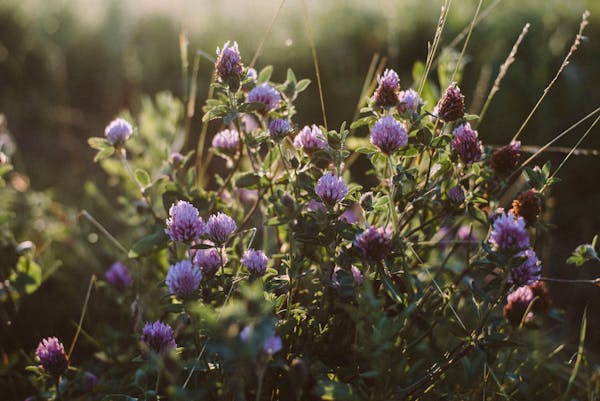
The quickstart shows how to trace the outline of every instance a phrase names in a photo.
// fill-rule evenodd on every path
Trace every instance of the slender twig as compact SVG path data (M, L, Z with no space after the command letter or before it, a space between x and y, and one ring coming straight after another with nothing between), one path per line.
M311 28L309 15L308 8L306 0L302 0L305 20L305 25L309 42L311 49L317 81L322 111L323 123L326 129L328 129L324 100L323 91L320 74L316 49L313 33Z
M467 47L478 18L481 7L484 0L479 0L479 2L472 20L470 26L465 42L462 48L461 52L457 61L452 75L449 82L453 82L456 75L460 67Z
M128 251L108 230L97 221L87 210L83 209L79 215L84 217L90 221L97 228L108 238L109 238L114 245L126 255L128 255Z
M581 42L583 36L583 32L585 28L589 23L588 19L590 14L588 10L585 10L582 16L582 20L579 27L579 30L572 45L554 77L550 82L548 86L544 89L543 93L531 111L514 136L512 140L516 140L522 132L525 127L542 102L549 91L568 64L571 56L578 48Z
M282 0L280 3L278 8L269 25L258 46L250 64L249 63L249 67L253 68L255 64L262 51L264 45L273 28L275 23L279 16L285 2L285 0Z
M81 330L83 321L86 314L89 301L91 294L92 288L96 280L96 276L92 275L89 283L85 299L80 317L74 337L71 344L67 355L70 360L70 358L75 346Z

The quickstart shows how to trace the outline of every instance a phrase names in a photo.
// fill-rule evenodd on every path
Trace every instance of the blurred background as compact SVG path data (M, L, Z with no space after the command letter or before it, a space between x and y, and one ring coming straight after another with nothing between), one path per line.
M280 4L280 0L191 0L187 1L137 0L3 0L0 4L0 113L4 114L18 150L13 159L16 169L25 175L25 184L70 210L94 209L97 199L86 189L86 182L94 182L110 199L111 189L102 170L92 162L93 154L86 141L89 136L102 136L106 123L124 109L139 110L145 98L166 90L181 98L184 85L181 77L180 34L185 32L191 54L200 50L212 55L226 40L237 40L245 63L249 63ZM600 105L600 2L596 0L485 0L483 8L491 7L475 29L467 53L461 86L467 98L467 107L477 112L482 102L475 89L483 86L486 94L525 22L532 26L479 131L485 144L504 145L510 140L558 69L575 36L584 9L591 10L591 19L581 46L520 138L524 145L542 145ZM313 0L307 2L321 68L329 127L335 127L353 118L365 76L375 53L387 57L387 65L400 73L402 87L412 86L412 64L426 57L428 41L432 41L442 0ZM600 159L596 156L576 156L560 172L563 182L555 186L545 217L557 227L543 243L544 276L581 279L598 277L598 266L573 267L563 262L578 244L591 241L600 228ZM32 348L39 338L56 332L71 332L73 328L60 322L76 319L89 275L88 261L63 243L60 273L44 284L41 290L23 305L20 321L15 322L26 335L19 339L19 346ZM314 82L298 101L297 125L322 122L314 71L300 0L287 0L255 66L259 69L269 64L275 65L274 81L284 81L287 67L293 68L299 78L311 78ZM600 341L600 289L594 286L550 285L556 304L567 310L567 320L576 324L560 329L575 340L583 306L589 304L590 345L597 347ZM471 22L477 0L454 0L441 44L447 46ZM50 296L66 306L43 322L30 320L26 312ZM200 60L197 115L206 95L213 66L205 59ZM586 124L556 145L572 146L586 128ZM594 131L581 147L600 149L600 136ZM565 154L549 153L542 157L557 166ZM197 139L200 127L199 117L192 123L192 137ZM83 231L79 234L84 241L95 241Z

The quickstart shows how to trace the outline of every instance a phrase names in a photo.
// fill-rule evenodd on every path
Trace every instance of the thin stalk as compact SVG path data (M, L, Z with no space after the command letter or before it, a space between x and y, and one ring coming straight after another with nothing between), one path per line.
M454 82L454 79L458 70L459 69L467 47L478 18L481 7L484 0L479 0L479 2L472 20L470 26L465 42L462 48L461 52L454 69L453 73L451 77L450 82Z
M154 219L158 221L159 219L154 210L152 201L146 192L144 187L137 179L131 168L126 156L125 150L121 148L121 151L118 151L118 156L125 168L132 181L136 184L142 196L147 203L152 215L153 215Z
M96 279L96 275L92 275L89 283L85 299L80 317L74 337L71 344L67 355L69 360L70 358L75 346L82 328L82 324L87 311L87 309L92 289Z
M109 238L114 245L126 255L129 253L125 247L103 226L86 210L84 209L80 212L80 216L85 217L89 221L108 238Z
M285 2L285 0L282 0L280 3L278 8L270 23L257 48L255 53L249 66L250 68L254 67L257 60L262 51L262 49L275 24L275 23L279 16Z

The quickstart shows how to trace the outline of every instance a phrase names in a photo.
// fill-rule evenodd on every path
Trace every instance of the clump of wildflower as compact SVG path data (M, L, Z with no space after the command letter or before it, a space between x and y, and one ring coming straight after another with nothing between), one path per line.
M315 186L315 192L324 203L331 205L341 202L344 199L348 192L348 188L343 179L330 173L327 173L320 178Z
M457 84L454 81L446 90L439 102L437 106L437 114L439 118L446 122L456 121L464 116L464 111L465 107L464 102L464 98Z
M237 42L235 42L231 46L229 41L224 44L222 49L217 48L217 59L215 63L215 67L217 78L228 85L233 92L236 92L239 88L243 68Z
M227 255L225 251L221 252L216 248L208 248L206 249L198 249L195 254L193 260L195 265L199 267L205 275L211 276L215 274L221 266L221 264L225 265L228 261Z
M105 277L107 281L113 286L119 290L123 290L127 289L131 287L133 282L131 275L127 266L121 262L115 262L105 273Z
M236 130L232 129L226 129L221 131L215 135L212 141L212 146L220 152L225 154L229 156L234 156L237 152L239 148L240 140L239 134Z
M169 289L170 293L182 299L187 299L193 296L197 290L202 279L202 274L199 268L195 266L188 260L184 260L170 266L165 283Z
M62 343L55 337L51 337L41 340L36 350L36 356L41 365L47 373L53 376L60 376L67 371L69 364L69 360Z
M528 307L533 300L534 296L531 290L528 286L523 286L518 288L507 296L507 304L505 305L503 310L505 318L514 326L519 326L523 320L523 322L530 322L533 318L533 314L531 311L527 312Z
M299 149L303 149L308 155L310 155L318 150L324 149L327 145L327 141L321 129L317 126L313 124L311 127L305 126L298 134L294 139L294 146Z
M147 322L143 330L141 340L148 348L156 353L162 354L167 352L177 347L174 339L174 332L171 326L158 320L152 323Z
M279 92L268 84L267 83L263 83L250 90L247 96L247 101L250 103L261 103L263 104L262 108L258 111L262 113L266 113L279 107L281 100L281 96Z
M418 114L420 108L424 103L422 99L415 90L411 89L406 89L408 90L400 91L399 96L399 101L398 110L400 113L404 113L410 110Z
M490 166L493 169L494 173L500 176L506 176L513 172L519 163L521 142L519 141L512 141L511 143L496 150L492 153L489 160Z
M453 204L458 205L462 204L464 202L465 198L465 193L462 187L457 185L449 189L447 194L448 198Z
M173 241L186 242L190 242L200 238L205 232L206 228L204 222L199 216L199 212L193 205L186 201L180 201L171 206L169 210L169 217L166 221L167 229L166 227L165 232Z
M453 138L451 142L451 145L454 152L464 164L471 164L480 160L482 155L482 146L481 142L478 138L478 132L472 129L469 123L464 123L453 130Z
M518 198L513 201L512 206L513 206L512 210L514 214L523 217L527 224L531 225L535 224L538 220L541 212L541 202L538 194L536 190L532 189L524 192L519 195Z
M373 100L377 106L386 107L392 107L397 105L399 101L400 84L398 75L393 69L386 69L382 75L378 77L378 86L373 96Z
M354 242L355 246L359 248L364 256L373 260L380 260L385 259L391 251L392 245L391 236L389 230L382 228L371 227L364 230L361 234L357 235Z
M272 139L277 141L282 139L286 137L291 131L291 127L290 122L286 119L273 119L269 125L269 132Z
M549 293L543 281L537 281L529 285L529 287L533 294L534 298L534 302L531 309L534 313L541 313L546 311L551 308L552 302Z
M507 213L503 213L496 217L493 223L492 231L490 237L490 243L494 246L496 250L507 251L522 250L528 248L530 244L530 239L525 226L525 220L521 217L515 217L511 211Z
M117 118L110 123L105 129L105 135L109 143L114 146L122 146L129 138L132 134L133 130L131 124L125 120L121 118Z
M243 255L241 259L241 265L245 267L252 275L259 276L264 275L266 271L268 259L264 252L260 250L248 249Z
M540 279L541 265L536 253L531 249L527 249L520 252L515 256L517 257L526 259L518 266L511 269L511 276L512 282L519 286L532 284Z
M378 120L371 129L370 140L371 143L376 146L384 153L388 155L392 154L402 147L407 145L408 141L408 134L404 125L391 116L385 116Z
M226 214L220 212L215 215L211 215L208 220L207 225L207 232L209 239L219 246L224 244L228 241L230 237L235 231L237 227L236 223L231 217Z

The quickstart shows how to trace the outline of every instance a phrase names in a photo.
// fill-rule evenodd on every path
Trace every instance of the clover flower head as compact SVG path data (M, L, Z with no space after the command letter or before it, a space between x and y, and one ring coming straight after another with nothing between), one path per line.
M512 212L500 214L493 222L492 231L490 235L490 242L496 250L506 251L523 250L529 247L530 243L530 238L525 226L525 220L521 217L515 217Z
M464 102L464 98L456 82L452 82L446 90L439 102L437 106L437 116L446 122L449 122L457 120L463 117L465 107Z
M520 194L517 199L513 200L512 204L513 206L512 210L514 214L523 217L528 225L533 225L538 221L541 211L541 201L538 193L535 189L531 189Z
M533 312L527 312L527 310L534 297L533 293L528 286L523 286L518 288L507 296L507 303L504 307L503 312L506 319L514 326L519 326L522 321L527 322L531 321L533 318ZM527 315L525 316L526 311Z
M378 86L373 96L373 100L376 105L383 107L391 107L397 105L399 100L400 83L398 75L393 69L386 69L382 75L378 77Z
M457 185L448 190L448 191L447 195L449 200L453 203L457 205L459 205L463 203L465 199L465 193L462 187L458 185Z
M195 254L193 261L195 265L199 267L204 274L211 276L215 274L221 266L221 264L225 265L228 261L227 255L225 251L221 252L216 248L208 248L206 249L198 249Z
M199 287L202 278L202 274L199 268L195 266L188 260L183 260L170 266L165 282L171 293L181 299L187 299L192 297Z
M267 83L263 83L250 90L247 96L247 102L252 103L262 103L263 106L260 112L265 113L278 108L281 103L281 96L279 92L268 84Z
M217 48L217 59L215 63L216 74L218 79L224 82L228 82L237 81L238 85L243 70L243 66L241 62L241 57L238 48L237 42L234 42L232 46L229 41L224 44L223 49Z
M105 277L108 283L120 290L124 290L131 287L133 282L131 275L127 266L121 262L115 262L105 273Z
M453 130L453 138L451 142L451 145L454 152L464 164L471 164L480 160L482 155L482 146L481 142L478 138L478 132L472 129L469 123L465 123L460 125Z
M269 125L269 132L272 139L277 140L283 139L285 137L291 132L291 127L290 122L286 119L273 119Z
M239 134L236 130L232 129L226 129L217 133L214 137L212 141L212 146L221 152L227 155L232 156L236 154L239 148L240 138Z
M69 360L62 343L55 337L50 337L41 340L36 350L36 355L41 365L47 373L53 376L61 376L68 368L69 364Z
M263 345L262 350L265 354L271 356L278 352L282 350L283 346L282 345L282 338L276 335L272 335L266 339Z
M199 212L193 205L186 201L179 201L171 206L169 210L169 218L167 218L166 223L167 227L165 231L173 241L186 242L190 242L200 238L206 232L206 227L203 221L199 216Z
M416 113L420 110L418 109L425 103L422 99L414 89L408 89L403 91L400 91L399 96L399 101L398 110L400 113L404 113L409 110L410 110Z
M141 340L148 348L156 353L161 354L165 353L177 346L174 339L174 331L170 325L164 323L159 320L151 323L148 322L143 329Z
M390 155L402 147L407 145L408 141L408 134L404 125L391 116L385 116L378 120L371 129L370 140L371 143L379 148L385 154Z
M294 146L299 149L303 149L309 155L318 150L324 149L327 145L327 141L321 129L317 126L313 124L311 127L305 126L297 135L294 139Z
M267 266L268 258L262 250L248 249L243 255L241 259L241 265L245 267L252 275L260 276L265 274Z
M520 286L533 284L541 278L541 264L534 250L530 249L525 250L517 253L516 257L524 257L525 259L522 264L511 269L511 279L513 283Z
M129 138L132 135L133 131L131 124L124 119L120 118L117 118L110 123L105 129L105 135L109 143L114 146L118 146L124 144Z
M324 203L331 205L341 202L344 199L348 192L348 188L343 179L328 172L320 178L315 186L315 192Z
M207 223L207 232L209 239L217 245L222 245L226 243L235 231L237 227L236 223L231 217L226 214L220 212L210 216Z
M371 226L355 237L354 245L359 248L364 256L373 260L383 260L391 252L392 246L391 234L389 230L382 228L378 228Z
M520 141L512 141L511 143L493 151L489 160L490 166L496 175L503 176L508 175L513 172L519 163L521 146Z

